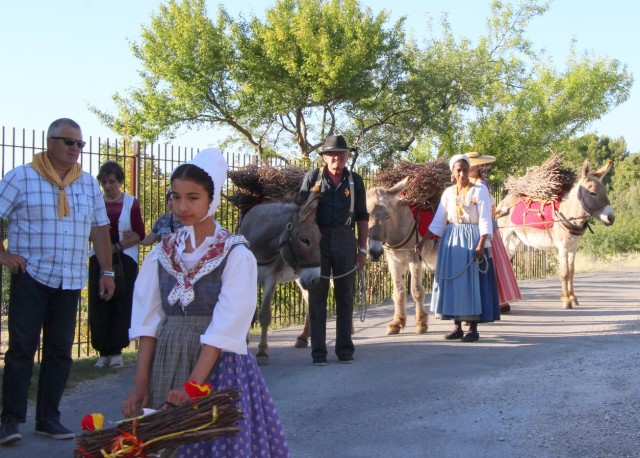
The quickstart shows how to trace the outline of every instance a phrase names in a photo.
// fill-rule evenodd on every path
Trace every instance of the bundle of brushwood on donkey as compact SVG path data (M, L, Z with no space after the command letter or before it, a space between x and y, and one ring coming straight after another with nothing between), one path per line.
M541 165L527 169L527 172L521 177L509 177L503 186L509 195L543 201L555 201L562 197L562 195L570 190L576 180L576 173L571 169L562 165L561 157L554 153Z
M259 166L255 165L249 165L235 170L229 170L228 175L236 189L227 199L244 214L255 205L268 202L294 202L300 190L306 172L303 168L292 166L275 167L266 165Z
M193 395L191 401L177 406L169 406L164 410L159 410L144 416L117 422L116 426L102 430L104 420L101 414L92 414L85 416L81 425L84 433L76 437L76 446L73 457L143 457L167 449L172 449L186 444L228 436L236 435L240 430L238 423L243 417L241 409L237 405L240 396L236 389L224 389L212 392L209 388L208 394L200 393Z
M414 163L402 161L398 163L392 168L383 170L374 177L374 185L386 188L390 188L407 177L408 179L401 198L413 207L436 210L443 190L452 183L451 172L446 158L439 158L434 161L423 163Z

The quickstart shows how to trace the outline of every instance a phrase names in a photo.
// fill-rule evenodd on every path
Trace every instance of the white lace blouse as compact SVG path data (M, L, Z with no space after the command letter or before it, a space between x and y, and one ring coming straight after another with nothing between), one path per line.
M490 242L493 232L493 227L491 211L492 205L492 200L485 185L479 184L475 184L469 190L460 204L462 215L458 215L458 208L456 204L455 185L445 189L441 198L440 203L429 229L434 234L438 236L442 236L447 223L458 224L475 224L479 226L479 232L481 236L486 234L488 236L485 245L487 248L491 246Z
M257 260L245 245L237 245L228 255L226 264L222 276L222 285L217 303L214 309L211 323L200 339L201 343L238 354L247 354L246 338L256 308L257 292ZM144 261L137 278L134 291L131 324L129 331L129 339L136 339L143 336L156 337L160 326L165 317L160 292L158 269L158 250L162 249L162 243L150 250ZM207 250L214 237L208 237L191 253L183 253L179 246L177 250L187 268L193 267ZM216 224L216 235L220 230L220 226Z

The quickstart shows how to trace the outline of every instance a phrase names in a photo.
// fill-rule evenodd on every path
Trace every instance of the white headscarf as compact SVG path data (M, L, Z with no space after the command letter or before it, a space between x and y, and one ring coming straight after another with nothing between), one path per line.
M462 160L466 161L468 165L470 165L470 161L468 157L464 154L457 154L450 158L449 165L451 171L453 172L453 168L456 163Z
M210 148L198 152L193 159L184 163L194 165L206 172L212 180L214 188L212 202L210 203L208 213L199 222L203 221L209 217L213 217L221 200L221 189L227 178L227 174L228 164L221 151L216 148ZM191 240L191 245L195 251L195 235L193 226L184 226L188 232Z

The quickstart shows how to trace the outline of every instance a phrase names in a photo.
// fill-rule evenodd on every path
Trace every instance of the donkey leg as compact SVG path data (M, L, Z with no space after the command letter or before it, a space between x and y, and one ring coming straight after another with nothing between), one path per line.
M295 348L307 348L309 344L310 330L310 321L308 307L307 308L305 319L305 323L302 332L297 336L295 344Z
M259 318L261 329L261 335L256 358L258 365L262 366L269 364L267 337L268 339L268 329L271 323L272 314L271 313L271 303L275 287L275 280L263 283L263 298L260 309Z
M574 286L575 264L575 258L576 252L571 250L568 254L568 262L569 274L567 283L567 287L568 297L572 307L580 305L574 293Z
M387 335L393 335L398 334L406 326L406 276L407 270L405 265L396 265L402 262L394 256L388 256L388 265L393 283L394 318L387 326Z
M297 283L300 288L305 306L305 322L304 327L300 335L296 339L294 347L297 348L307 348L309 344L310 330L309 305L308 307L308 290L302 288L298 282Z
M411 278L411 293L414 300L415 306L416 329L415 330L416 334L423 334L427 332L428 328L428 315L424 309L424 288L422 284L422 263L417 259L410 264Z
M568 286L569 284L570 272L568 258L568 253L566 249L562 247L558 247L559 269L558 273L562 286L562 291L561 298L563 309L571 309L572 307Z

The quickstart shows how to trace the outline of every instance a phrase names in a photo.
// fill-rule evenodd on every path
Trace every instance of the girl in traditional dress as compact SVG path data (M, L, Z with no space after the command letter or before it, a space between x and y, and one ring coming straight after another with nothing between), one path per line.
M449 165L456 183L444 191L428 233L415 248L419 253L423 243L433 233L441 238L430 309L440 318L454 320L455 326L452 332L446 335L446 339L460 339L464 342L476 342L479 338L477 327L478 323L495 321L500 319L497 289L493 264L489 249L493 228L491 214L491 201L486 186L469 182L469 159L463 154L452 156ZM465 335L462 328L462 321L470 322L469 330Z
M510 260L498 229L497 223L494 217L493 222L494 230L490 248L495 268L499 300L501 314L507 313L511 311L510 303L522 299L520 290ZM469 172L470 180L474 183L481 183L485 185L489 191L492 203L492 215L495 215L495 200L491 194L491 186L485 177L490 173L491 167L491 163L495 161L495 157L486 155L482 155L477 152L465 153L469 158L471 167Z
M274 457L289 456L288 447L272 400L254 357L247 350L246 337L255 309L257 294L257 265L244 237L232 234L212 219L220 200L221 188L226 178L227 163L218 149L200 151L194 159L178 167L171 176L172 211L185 227L163 239L145 258L135 287L130 337L140 340L136 375L133 389L123 402L123 414L128 417L140 414L142 408L184 403L191 401L184 389L185 382L211 383L214 390L224 388L237 388L240 392L240 406L245 418L240 422L241 430L238 435L190 444L179 449L176 455L217 457L258 456Z

